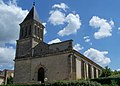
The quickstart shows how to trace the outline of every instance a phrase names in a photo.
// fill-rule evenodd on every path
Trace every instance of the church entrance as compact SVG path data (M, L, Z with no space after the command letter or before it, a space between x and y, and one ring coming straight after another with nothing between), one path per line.
M39 68L38 73L38 81L41 81L41 83L44 83L44 68L40 67L42 68Z

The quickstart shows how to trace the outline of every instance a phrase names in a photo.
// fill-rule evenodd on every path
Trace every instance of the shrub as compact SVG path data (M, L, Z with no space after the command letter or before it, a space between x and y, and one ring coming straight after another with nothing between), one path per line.
M107 86L107 85L112 86L120 86L120 78L112 78L106 77L108 78L103 78L93 79L90 81L95 81L102 84L102 85Z
M52 84L50 85L55 86L100 86L102 85L96 82L90 81L80 80L78 81L59 81Z
M7 84L13 84L13 77L11 76L7 78Z
M42 84L38 84L26 85L25 84L21 85L8 84L7 86L100 86L102 85L96 82L90 81L80 80L74 81L76 80L72 81L58 81L51 84L45 84L47 85ZM4 84L3 86L5 86Z

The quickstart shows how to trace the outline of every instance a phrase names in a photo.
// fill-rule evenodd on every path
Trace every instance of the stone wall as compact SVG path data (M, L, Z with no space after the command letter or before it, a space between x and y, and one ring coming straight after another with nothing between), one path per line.
M31 73L30 74L31 68L30 70L31 66L31 60L27 59L28 60L16 60L15 63L14 78L14 83L28 83L30 81L30 77Z
M99 75L100 75L101 73L99 73L99 72L102 72L102 69L96 66L95 64L91 63L88 61L82 58L81 56L75 55L76 58L76 79L88 79L88 78L92 78L93 79L93 78L98 78ZM100 71L98 72L98 71Z
M19 61L19 59L15 61L15 70L14 83L25 83L38 82L38 72L39 68L42 68L40 67L44 68L45 72L45 77L43 77L48 79L48 82L52 82L58 80L67 80L71 79L70 70L70 66L71 62L68 62L71 60L69 60L70 58L69 57L70 53L65 53L67 54L62 54L52 55L45 57L34 57L30 59L20 59Z
M50 52L47 51L49 50L48 47L49 49L48 44L44 43L45 42L40 42L34 49L34 56L40 56L45 55Z
M32 46L31 42L32 44L32 40L28 38L25 39L17 41L17 45L16 54L16 58L21 57L27 55L30 50Z
M62 51L70 49L72 49L72 40L70 40L62 42L49 45L49 49L56 51Z
M51 56L39 58L32 59L31 62L31 81L37 81L38 71L39 68L43 67L45 71L45 78L49 79L48 80L48 82L52 82L58 80L68 80L69 78L69 69L68 65L69 67L68 60L69 53L67 54L53 55Z

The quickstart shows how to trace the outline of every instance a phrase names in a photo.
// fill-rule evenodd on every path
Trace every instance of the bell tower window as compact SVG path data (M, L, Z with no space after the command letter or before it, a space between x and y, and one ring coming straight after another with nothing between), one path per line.
M29 27L29 37L31 34L31 24Z
M26 25L25 30L24 37L28 36L27 35L27 27Z
M39 34L40 32L40 38L43 39L43 29L41 27Z
M37 30L37 35L39 38L39 28L37 28L38 32Z
M24 27L22 31L23 35L23 39L25 36L25 29Z
M24 33L23 28L21 28L20 33L20 38L23 38L23 31Z
M23 27L21 30L21 35L23 38Z
M38 37L39 32L38 31L38 26L36 29L36 36Z
M37 32L37 27L35 25L35 36Z
M40 26L35 26L35 31L34 35L38 38L40 39L40 37L42 34L41 35L41 31L39 27Z

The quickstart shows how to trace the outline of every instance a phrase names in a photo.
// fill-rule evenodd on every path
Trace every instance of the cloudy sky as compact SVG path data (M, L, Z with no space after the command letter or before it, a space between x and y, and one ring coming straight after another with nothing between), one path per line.
M73 39L73 48L79 52L83 54L103 67L108 65L112 70L119 70L120 68L120 16L120 12L119 8L120 4L120 0L91 0L93 1L87 0L37 0L0 0L0 70L7 69L14 69L14 64L13 60L15 57L16 40L18 39L19 33L19 25L23 20L32 7L33 2L35 1L36 3L36 8L38 12L40 19L45 26L44 40L45 42L50 44L67 40L72 39Z

